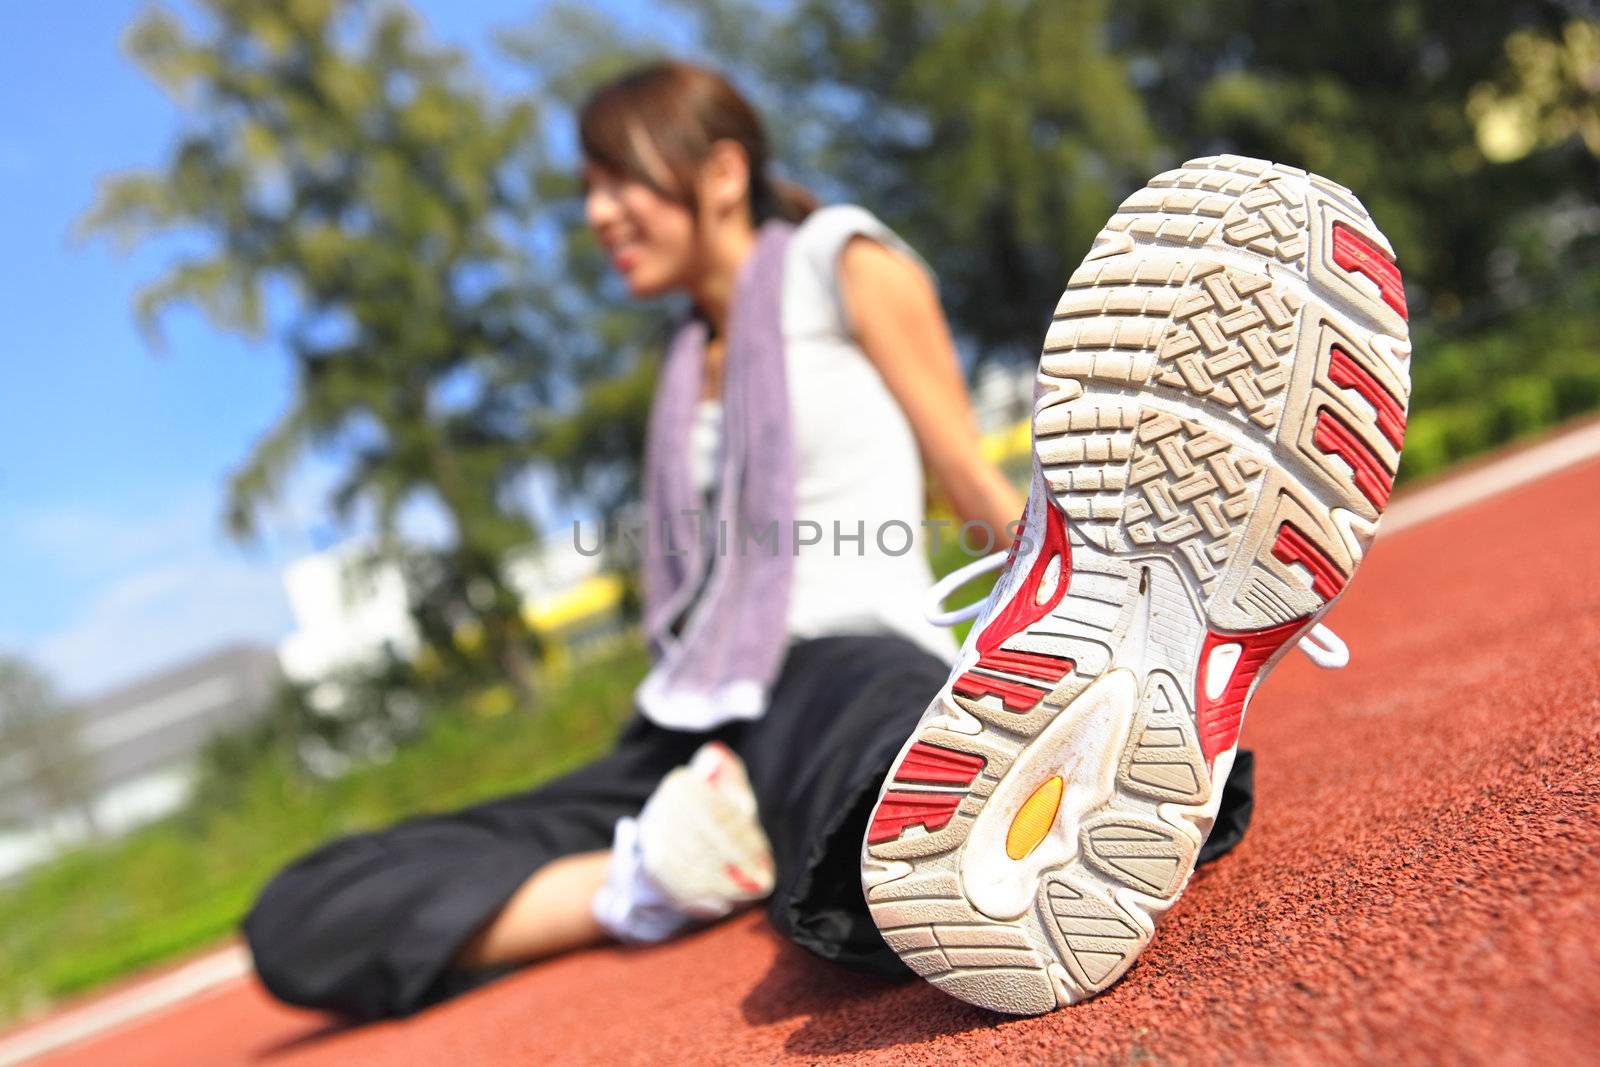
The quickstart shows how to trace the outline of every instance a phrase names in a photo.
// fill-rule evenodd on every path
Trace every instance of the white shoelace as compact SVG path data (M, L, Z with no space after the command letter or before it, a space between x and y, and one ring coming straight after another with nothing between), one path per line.
M942 604L952 592L973 579L1003 566L1008 552L998 551L959 568L935 582L928 592L923 611L929 621L939 626L951 626L976 617L982 610L984 602L980 601L955 609L945 609ZM1345 642L1327 626L1318 623L1298 643L1298 649L1317 666L1324 669L1340 669L1349 663L1349 651Z

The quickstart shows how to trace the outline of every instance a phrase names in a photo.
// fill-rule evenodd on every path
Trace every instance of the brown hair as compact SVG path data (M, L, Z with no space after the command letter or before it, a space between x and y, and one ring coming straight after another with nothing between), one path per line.
M699 216L694 176L715 142L725 139L738 144L746 153L750 171L749 197L755 226L773 217L797 223L818 206L815 197L801 186L768 174L768 143L759 116L745 98L721 75L702 67L679 61L661 61L637 68L601 86L587 100L579 113L579 138L586 159L618 175L643 182L659 194L685 206Z

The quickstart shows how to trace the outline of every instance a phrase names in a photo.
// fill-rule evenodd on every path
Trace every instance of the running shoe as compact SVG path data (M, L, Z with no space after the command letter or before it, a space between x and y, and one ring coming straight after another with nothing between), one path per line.
M668 773L649 798L637 819L625 818L617 823L606 882L595 898L593 911L601 925L620 940L636 943L661 941L696 925L715 920L772 893L774 870L770 844L759 822L757 804L742 761L725 744L711 741L697 750L689 763Z
M1125 201L1101 233L1057 305L1038 370L1033 417L1033 479L1023 529L944 686L901 751L881 791L862 845L865 900L883 937L911 968L954 997L1004 1013L1039 1014L1102 993L1128 970L1186 884L1215 816L1249 700L1273 666L1298 643L1327 667L1343 661L1343 648L1321 624L1370 544L1396 475L1410 391L1406 301L1391 247L1352 192L1315 174L1259 160L1218 155L1160 175Z

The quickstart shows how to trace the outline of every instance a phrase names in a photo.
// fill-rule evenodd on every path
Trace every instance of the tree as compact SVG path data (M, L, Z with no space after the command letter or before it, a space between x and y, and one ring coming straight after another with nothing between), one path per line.
M558 303L572 310L566 348L572 393L565 404L542 413L534 424L535 446L556 477L558 490L608 518L640 498L639 469L644 446L644 429L660 354L666 346L673 302L641 304L631 298L589 230L584 217L578 148L574 134L553 135L546 166L540 171L539 184L557 274L564 284ZM660 54L658 45L623 33L610 16L588 7L559 3L547 6L527 27L500 35L501 50L522 65L551 130L572 129L582 102L594 87L632 66Z
M1284 160L1328 174L1356 190L1396 246L1411 299L1414 330L1457 333L1494 327L1523 302L1519 285L1507 284L1535 267L1525 260L1509 271L1527 227L1575 198L1593 205L1600 196L1600 158L1582 141L1537 136L1519 153L1486 152L1481 120L1494 103L1514 99L1520 75L1547 65L1539 45L1550 35L1566 35L1567 56L1549 60L1550 74L1568 73L1568 86L1551 76L1552 130L1583 113L1560 104L1593 98L1595 85L1581 86L1583 50L1592 47L1595 22L1571 19L1569 4L1502 0L1411 0L1332 5L1286 0L1214 0L1203 8L1183 10L1156 0L1141 0L1124 8L1130 51L1152 71L1144 91L1161 135L1187 154L1226 150ZM1558 287L1572 271L1596 266L1593 256L1539 280Z
M1528 259L1527 236L1553 214L1582 214L1600 198L1600 126L1595 105L1600 33L1592 5L1540 0L1374 0L1337 6L1292 0L1214 0L1185 4L1138 0L1112 5L1100 0L805 0L775 7L750 0L674 0L692 22L694 46L761 102L790 159L828 192L863 201L905 233L935 266L952 323L980 357L1034 354L1058 289L1114 206L1157 169L1217 151L1263 156L1324 172L1356 189L1396 244L1413 298L1414 326L1460 332L1493 327L1530 295L1517 276L1538 272L1535 294L1596 267L1594 250L1544 265ZM580 25L585 42L628 41L619 29L546 14L544 36Z
M1574 139L1581 140L1589 155L1600 160L1600 23L1573 18L1563 26L1558 36L1525 29L1512 34L1504 43L1508 66L1499 82L1487 82L1474 89L1468 105L1484 155L1495 162L1516 162L1538 148L1547 148Z
M203 250L176 263L139 295L138 316L154 336L161 313L175 304L195 304L220 329L281 338L298 370L294 402L230 478L226 514L229 530L247 540L299 461L312 449L340 457L344 471L327 504L341 522L370 517L384 555L398 555L397 518L406 505L429 500L450 522L450 542L409 572L429 576L416 600L444 608L446 635L476 629L500 670L525 699L531 692L531 637L502 567L507 550L530 541L534 526L515 489L535 457L532 424L558 395L565 311L525 245L539 205L532 177L540 168L539 114L531 101L497 104L470 80L461 55L423 44L405 7L344 0L199 0L195 29L159 6L146 10L126 38L130 54L183 108L182 132L162 167L106 181L85 226L128 243L171 232L200 236Z
M83 816L91 832L97 830L93 807L94 767L83 746L78 714L60 702L48 677L25 660L14 655L0 654L0 752L5 758L3 763L33 804L44 813L76 811Z
M1160 148L1119 42L1112 37L1106 0L845 3L805 0L795 8L793 27L771 39L793 44L760 61L790 95L826 108L832 132L818 152L820 163L925 251L940 277L945 304L960 335L969 340L980 357L1035 358L1062 285L1118 200L1146 179Z

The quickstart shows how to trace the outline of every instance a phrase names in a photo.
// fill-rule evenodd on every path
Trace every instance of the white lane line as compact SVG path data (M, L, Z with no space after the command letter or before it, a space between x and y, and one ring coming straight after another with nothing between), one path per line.
M1381 518L1378 536L1382 538L1521 486L1600 454L1600 421L1597 421L1444 480L1436 484L1398 497Z
M104 1033L123 1024L137 1020L247 974L252 966L248 952L243 946L232 946L186 965L169 974L24 1030L0 1043L0 1067L10 1067Z

